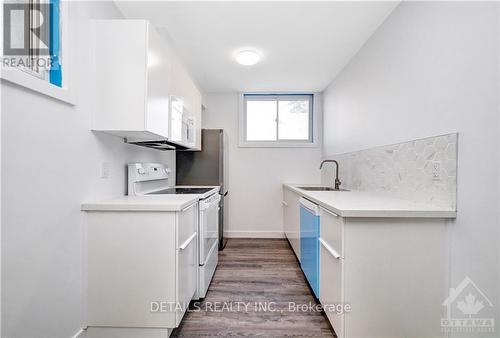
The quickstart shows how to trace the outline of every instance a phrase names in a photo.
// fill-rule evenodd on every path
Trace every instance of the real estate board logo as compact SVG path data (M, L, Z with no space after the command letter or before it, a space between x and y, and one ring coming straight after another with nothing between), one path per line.
M3 20L4 24L3 31L3 55L16 56L49 55L50 19L50 12L52 4L46 3L41 3L33 4L19 2L21 3L5 3L3 6Z
M448 298L442 304L446 309L446 318L441 318L441 327L443 332L478 333L490 333L494 332L495 323L492 312L493 308L493 304L488 298L469 277L465 277L463 281L455 288L450 289Z

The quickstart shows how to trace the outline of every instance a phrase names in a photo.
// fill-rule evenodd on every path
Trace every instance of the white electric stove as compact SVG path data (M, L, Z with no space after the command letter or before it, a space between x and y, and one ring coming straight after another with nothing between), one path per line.
M221 198L220 193L220 187L216 186L170 186L170 177L171 171L167 166L157 163L134 163L128 165L128 195L144 196L163 195L173 195L177 194L182 195L189 194L198 195L199 199L198 236L198 277L197 298L204 298L216 269L218 261L218 250L219 206Z

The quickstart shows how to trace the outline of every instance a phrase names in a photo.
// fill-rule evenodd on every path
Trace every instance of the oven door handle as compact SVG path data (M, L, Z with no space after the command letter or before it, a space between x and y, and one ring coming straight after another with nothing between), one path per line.
M195 237L196 239L197 233L198 232L194 232L188 239L179 246L179 250L183 250L186 249L187 246L192 242Z

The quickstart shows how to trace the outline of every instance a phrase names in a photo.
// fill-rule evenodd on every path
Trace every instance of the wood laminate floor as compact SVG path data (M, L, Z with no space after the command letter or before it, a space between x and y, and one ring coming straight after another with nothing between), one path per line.
M185 316L180 326L171 335L177 337L236 336L295 337L336 337L323 312L301 311L290 311L289 301L295 304L317 304L307 284L296 259L287 241L279 239L229 239L226 248L219 254L219 265L205 299L201 302L193 303L190 311Z

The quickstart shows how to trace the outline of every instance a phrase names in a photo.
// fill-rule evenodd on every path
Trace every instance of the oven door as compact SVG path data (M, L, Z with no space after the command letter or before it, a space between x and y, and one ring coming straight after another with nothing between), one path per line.
M199 238L199 264L204 266L209 256L210 250L218 240L219 212L219 203L221 198L218 193L200 201L200 205Z

